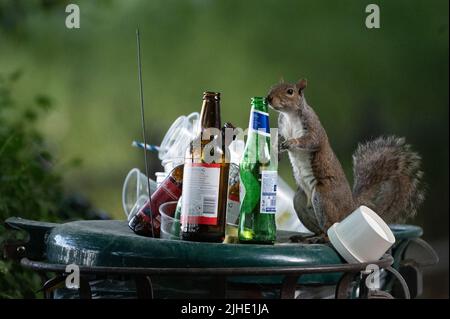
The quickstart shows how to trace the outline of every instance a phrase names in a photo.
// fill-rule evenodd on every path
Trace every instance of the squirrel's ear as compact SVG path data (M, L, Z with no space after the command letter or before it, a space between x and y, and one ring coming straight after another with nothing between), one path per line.
M302 79L297 82L296 86L299 90L299 92L303 91L307 86L307 81L306 79Z
M279 84L283 84L284 82L284 78L282 77L280 77Z

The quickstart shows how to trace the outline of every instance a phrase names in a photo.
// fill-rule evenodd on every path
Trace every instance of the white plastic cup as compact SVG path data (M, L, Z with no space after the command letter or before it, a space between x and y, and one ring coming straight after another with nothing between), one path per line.
M395 243L395 239L394 235L388 226L379 215L369 208L365 206L361 206L339 223L336 223L328 229L328 235L331 243L341 256L349 263L361 263L379 260L391 246Z
M129 171L124 181L122 192L122 201L124 212L128 219L131 211L140 197L144 196L147 200L149 197L148 186L147 182L148 178L138 168L134 168ZM156 182L149 178L150 182L150 189L151 195L156 189Z

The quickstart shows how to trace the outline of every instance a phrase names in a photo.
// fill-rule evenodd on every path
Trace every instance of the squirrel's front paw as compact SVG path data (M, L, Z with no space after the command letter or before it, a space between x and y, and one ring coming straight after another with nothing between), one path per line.
M280 150L281 152L286 151L287 151L292 148L293 144L294 144L292 140L286 140L281 143L280 144Z

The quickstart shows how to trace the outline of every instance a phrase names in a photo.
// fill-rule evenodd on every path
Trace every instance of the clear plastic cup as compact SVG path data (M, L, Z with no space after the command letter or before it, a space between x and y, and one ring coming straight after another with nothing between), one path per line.
M159 152L158 156L163 162L164 167L164 159L169 161L181 158L184 160L185 151L189 144L195 137L197 133L198 125L199 114L197 111L186 116L181 116L176 119L168 130L163 139L159 147ZM171 170L169 169L165 169L166 172Z
M165 239L176 240L180 240L180 234L181 224L179 219L174 218L175 211L177 206L178 201L170 201L172 202L167 202L163 204L159 207L160 217L161 215L161 221L160 238Z
M124 211L127 219L139 198L143 196L147 199L149 198L148 184L147 183L148 178L138 168L134 168L129 171L124 181L122 192L122 202ZM150 195L156 190L157 186L155 181L149 178L150 182Z
M148 196L146 195L141 195L137 200L136 202L130 211L127 217L127 220L130 221L133 216L136 215L147 202L148 200Z

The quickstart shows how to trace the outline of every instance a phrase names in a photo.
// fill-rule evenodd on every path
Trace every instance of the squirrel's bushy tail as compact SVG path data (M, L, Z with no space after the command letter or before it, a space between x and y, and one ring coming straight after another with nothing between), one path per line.
M375 140L363 144L359 144L357 149L353 156L353 166L354 180L353 195L355 200L358 205L365 205L371 208L384 219L387 223L398 223L402 222L407 218L414 216L418 207L422 202L424 198L424 193L421 187L421 180L423 173L420 169L421 158L418 154L412 151L410 145L406 144L404 138L400 138L393 136L388 137L380 137Z

